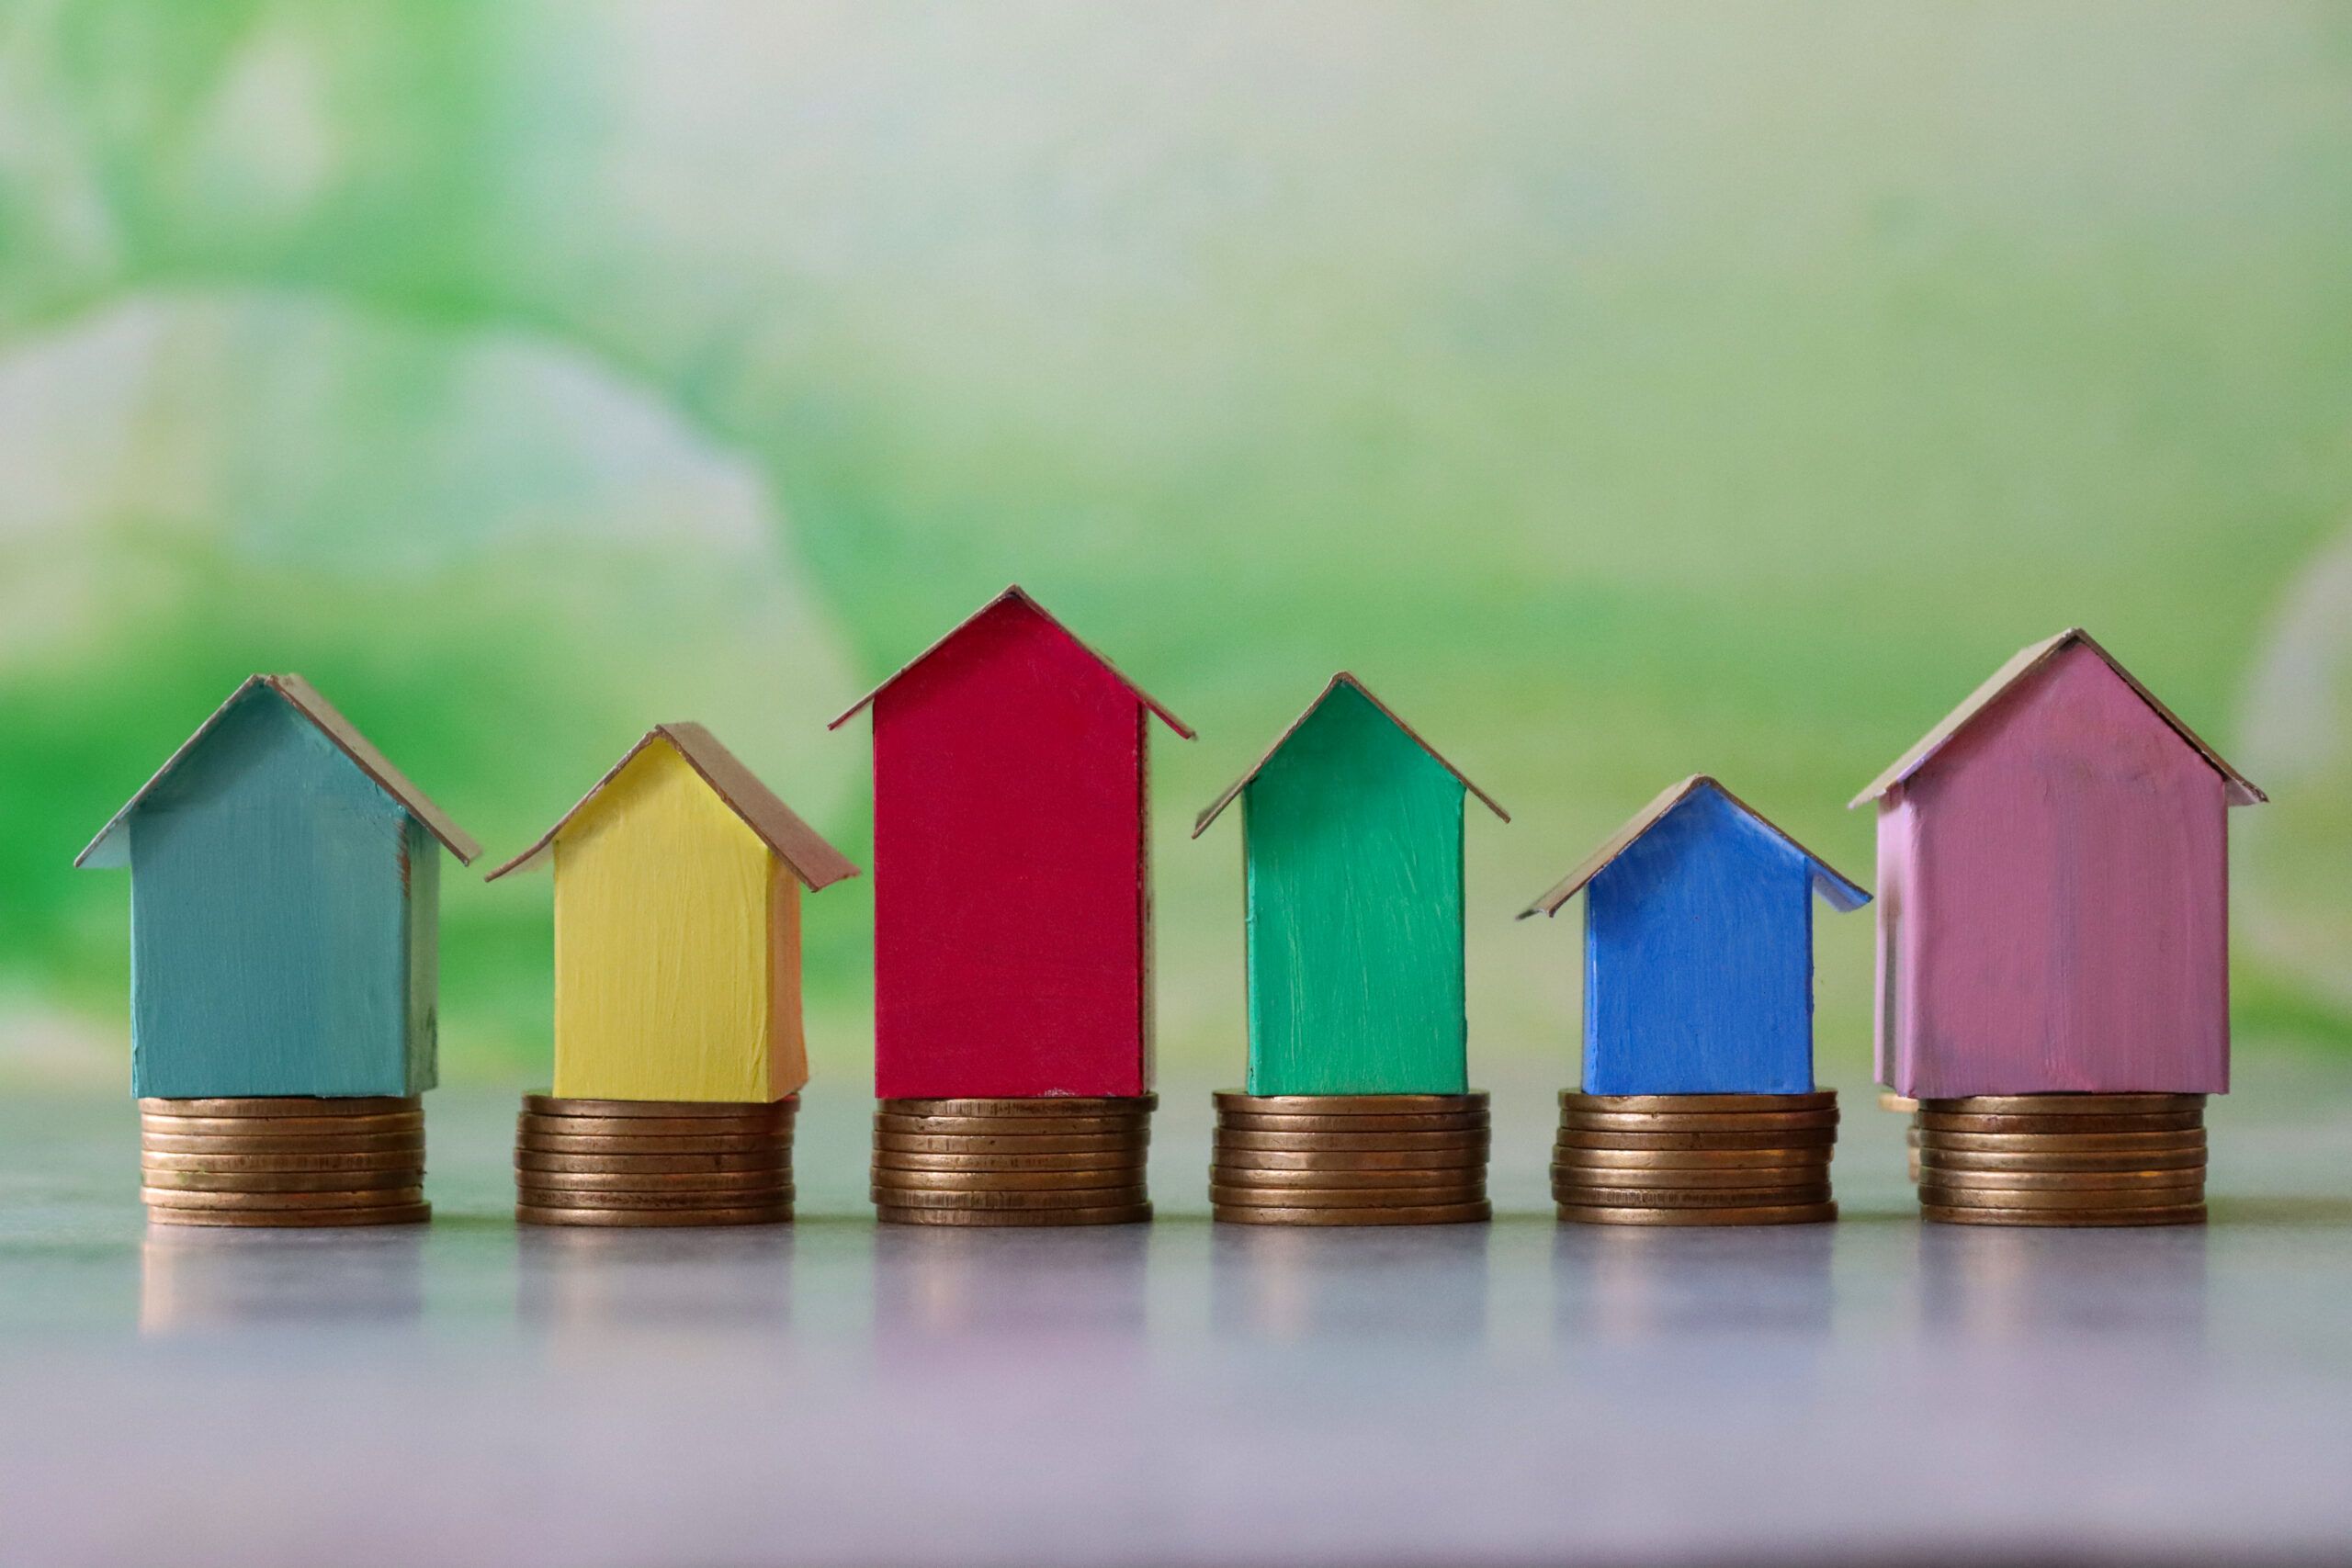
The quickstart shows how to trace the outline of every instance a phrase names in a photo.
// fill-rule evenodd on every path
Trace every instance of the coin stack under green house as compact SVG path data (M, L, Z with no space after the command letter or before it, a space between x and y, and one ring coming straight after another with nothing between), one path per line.
M2076 1227L2204 1224L2207 1150L2203 1095L2163 1093L2044 1093L1921 1100L1919 1112L1922 1213L1926 1219L1956 1224Z
M424 1134L421 1100L416 1097L354 1098L266 1097L221 1099L143 1099L140 1100L142 1197L150 1221L171 1224L251 1227L312 1227L411 1224L428 1220L431 1207L424 1199Z
M605 1227L679 1227L780 1224L794 1218L792 1151L797 1096L767 1102L667 1101L564 1098L527 1094L518 1122L515 1160L518 1223L548 1225Z
M1785 1094L1677 1094L1600 1096L1564 1091L1552 1170L1555 1201L1560 1219L1591 1224L1658 1226L1753 1225L1822 1222L1837 1218L1829 1172L1838 1122L1836 1090Z
M1146 1168L1155 1094L1128 1097L887 1099L879 1100L875 1120L870 1194L883 1223L940 1226L1020 1227L1129 1224L1151 1218Z
M1213 1214L1217 1221L1264 1225L1353 1226L1475 1223L1492 1218L1486 1183L1491 1136L1487 1095L1476 1093L1261 1096L1230 1091L1215 1096L1216 1118L1210 1190Z

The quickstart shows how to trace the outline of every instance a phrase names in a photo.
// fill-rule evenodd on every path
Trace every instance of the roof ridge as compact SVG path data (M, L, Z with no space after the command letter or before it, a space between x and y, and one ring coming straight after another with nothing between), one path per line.
M1575 895L1693 795L1711 788L1739 813L1790 848L1813 867L1815 887L1827 902L1844 913L1869 900L1869 893L1711 775L1694 773L1668 787L1645 804L1561 880L1521 911L1519 919L1540 914L1555 916Z

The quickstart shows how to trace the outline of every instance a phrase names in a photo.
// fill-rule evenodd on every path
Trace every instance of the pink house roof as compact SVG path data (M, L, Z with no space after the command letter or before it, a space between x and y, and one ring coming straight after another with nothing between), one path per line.
M481 853L481 846L409 780L314 687L299 674L255 674L241 683L119 810L74 861L75 866L124 864L120 851L113 841L136 807L185 761L237 702L257 686L266 686L313 725L364 773L447 847L460 863L469 863Z
M2221 756L2082 628L2074 627L2021 649L1849 804L1850 808L1878 799L1927 767L1944 746L1980 717L2005 693L2039 671L2062 651L2079 643L2098 656L2147 706L2225 779L2227 803L2238 807L2266 801L2267 796Z
M1073 633L1024 590L1015 583L978 608L831 721L827 728L838 728L908 673L934 655L986 614L1008 601L1017 603L1060 632L1129 691L1135 698L1182 739L1194 739L1193 730L1131 680L1101 653Z
M857 868L803 820L699 723L659 724L637 742L605 774L533 845L486 876L489 882L535 866L545 858L564 829L582 814L645 748L660 739L670 743L711 790L813 892L859 873Z

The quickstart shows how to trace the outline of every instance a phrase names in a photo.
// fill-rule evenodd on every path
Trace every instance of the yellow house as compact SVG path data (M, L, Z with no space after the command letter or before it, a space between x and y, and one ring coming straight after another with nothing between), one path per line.
M796 1093L808 1080L801 1005L800 897L858 872L699 724L657 726L537 843L489 876L491 881L554 859L556 996L554 1095L566 1098L764 1103Z

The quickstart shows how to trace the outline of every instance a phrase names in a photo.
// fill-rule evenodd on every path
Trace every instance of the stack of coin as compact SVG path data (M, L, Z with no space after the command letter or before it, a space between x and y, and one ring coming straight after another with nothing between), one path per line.
M143 1201L151 1222L190 1225L296 1227L394 1224L424 1222L431 1213L422 1190L424 1164L424 1117L418 1097L348 1098L263 1097L225 1099L141 1099L140 1104Z
M1590 1095L1564 1091L1552 1173L1558 1217L1582 1223L1635 1225L1747 1225L1819 1222L1836 1218L1829 1171L1838 1121L1835 1090L1789 1094Z
M1927 1219L1959 1224L2082 1227L2202 1224L2206 1218L2204 1095L2165 1093L2063 1093L1922 1100L1919 1111L1922 1213Z
M1210 1190L1214 1216L1219 1221L1268 1225L1415 1224L1483 1222L1492 1218L1485 1183L1491 1139L1487 1097L1483 1091L1462 1094L1260 1096L1231 1092L1216 1095L1216 1123Z
M793 1218L794 1187L791 1158L797 1096L770 1102L655 1101L526 1096L517 1124L517 1222L545 1225L668 1227L776 1224Z
M1908 1179L1916 1186L1920 1179L1921 1168L1919 1149L1918 1100L1883 1090L1878 1097L1881 1110L1905 1115L1909 1118L1905 1134L1906 1154L1906 1168Z
M870 1194L884 1223L932 1225L1017 1227L1126 1224L1150 1219L1146 1165L1155 1094L1119 1098L989 1098L886 1099L877 1102Z

